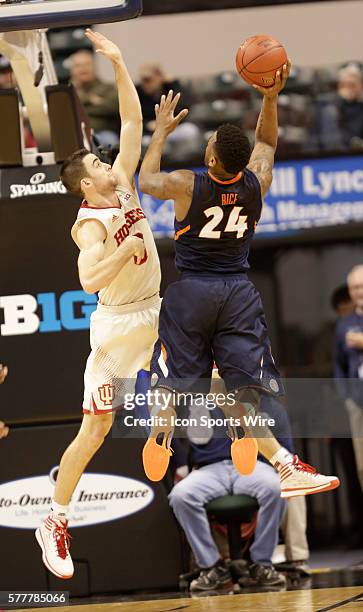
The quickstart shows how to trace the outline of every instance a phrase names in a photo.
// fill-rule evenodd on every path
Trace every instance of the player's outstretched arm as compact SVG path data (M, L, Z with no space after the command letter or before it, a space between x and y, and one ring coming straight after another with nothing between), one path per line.
M163 95L159 104L155 105L156 121L156 125L155 130L141 166L139 177L139 186L142 192L149 194L160 199L173 199L175 204L175 210L177 219L182 220L185 216L190 205L193 192L194 182L194 172L186 170L180 170L168 173L160 171L160 164L164 145L168 135L174 131L177 126L188 113L187 109L182 110L178 115L174 116L174 112L180 98L180 92L173 98L173 91L170 90L168 96Z
M142 125L142 113L139 98L134 84L124 63L120 49L111 41L101 34L88 29L87 28L86 33L87 38L93 43L96 49L96 53L100 53L111 60L114 68L118 94L121 123L120 142L120 151L114 163L113 168L114 173L119 177L119 183L130 187L134 187L134 175L141 155Z
M135 263L139 264L144 256L145 246L143 240L135 236L128 236L113 254L105 258L104 255L104 241L106 237L106 230L99 221L90 219L83 222L77 234L77 242L80 248L80 252L78 260L79 277L81 285L85 292L91 294L97 292L112 282L125 264L133 257L135 258Z
M291 64L289 60L288 64L283 67L282 74L278 70L275 79L275 83L272 87L264 88L253 85L264 96L262 107L257 124L255 136L255 144L248 167L251 170L255 173L260 183L262 196L268 191L272 181L272 170L274 162L274 157L277 145L278 135L278 126L277 101L278 95L285 85L290 71Z

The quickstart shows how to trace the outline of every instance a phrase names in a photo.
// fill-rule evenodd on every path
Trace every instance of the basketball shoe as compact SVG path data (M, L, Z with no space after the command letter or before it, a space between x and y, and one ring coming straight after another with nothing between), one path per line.
M233 419L228 425L228 436L232 439L231 450L231 456L234 466L241 475L248 475L252 474L256 467L258 452L258 443L251 428L246 425L246 420L242 426L241 421L254 414L254 406L256 401L255 392L247 388L246 392L244 402L238 402L233 406L228 408L224 414ZM240 431L243 435L242 437L238 436ZM240 425L236 424L240 421Z
M258 445L255 438L246 436L239 438L232 434L231 439L232 439L231 450L231 456L234 466L241 475L248 475L252 474L256 466L258 451Z
M281 498L287 498L304 495L303 496L322 492L332 490L340 486L340 480L334 476L326 476L321 474L313 467L302 462L297 455L294 455L291 462L282 465L278 462L275 463L275 467L279 473L280 477L281 491Z
M202 570L197 578L190 583L190 591L207 591L220 589L232 582L232 577L230 572L223 561L219 560L212 568Z
M68 521L64 521L48 516L40 528L37 529L35 533L36 538L42 550L42 560L46 567L57 577L63 579L69 579L73 576L74 570L72 559L69 552L70 542L70 536L67 530Z
M154 407L151 403L151 414L155 420L155 424L152 428L148 439L143 449L142 454L143 465L146 476L152 481L156 482L162 480L167 471L172 454L171 443L174 431L174 420L176 416L176 412L172 406L168 406L167 409L161 408L156 403Z
M157 443L157 438L151 437L149 438L144 446L142 455L144 471L149 480L156 482L160 481L166 474L169 464L170 458L172 455L172 450L170 446L171 437L168 431L163 434L163 439L161 444Z

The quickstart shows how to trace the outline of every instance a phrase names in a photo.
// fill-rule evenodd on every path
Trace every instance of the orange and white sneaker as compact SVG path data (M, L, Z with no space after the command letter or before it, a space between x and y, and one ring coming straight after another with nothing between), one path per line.
M339 487L340 483L339 479L335 476L326 476L321 474L313 467L300 461L297 455L294 455L292 461L283 465L279 464L275 464L275 468L279 471L281 488L281 497L286 498L309 495L331 490Z
M35 533L36 538L42 550L42 558L43 562L50 572L59 578L64 579L69 579L73 576L74 568L71 556L69 552L70 542L70 536L67 530L68 521L64 522L49 515L40 528L37 529Z

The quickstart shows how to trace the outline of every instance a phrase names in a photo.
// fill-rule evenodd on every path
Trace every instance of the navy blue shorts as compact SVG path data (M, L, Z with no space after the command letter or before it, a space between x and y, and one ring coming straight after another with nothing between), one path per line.
M182 392L191 391L208 393L213 365L215 362L228 391L248 387L256 387L274 394L281 394L283 387L273 360L261 298L257 290L245 273L230 277L208 277L189 275L183 275L180 280L168 286L162 303L159 321L159 341L155 347L151 368L153 385L164 386L170 389Z

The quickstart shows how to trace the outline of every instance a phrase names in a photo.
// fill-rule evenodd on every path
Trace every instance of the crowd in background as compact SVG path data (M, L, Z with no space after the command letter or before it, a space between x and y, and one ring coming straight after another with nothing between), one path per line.
M279 98L279 140L277 157L288 157L294 155L331 151L363 150L363 74L361 66L355 62L337 69L314 71L294 68L285 90ZM260 107L260 97L233 72L227 72L211 77L179 80L169 77L158 63L150 62L140 67L137 87L141 103L144 120L144 147L148 144L154 128L154 108L160 97L171 89L182 92L180 106L189 108L188 119L180 125L170 139L165 152L165 158L171 163L195 163L200 161L204 144L221 122L228 122L240 125L246 130L252 141ZM116 93L112 84L105 84L97 77L91 51L83 50L72 55L69 61L70 77L90 117L96 136L102 145L116 145L119 127ZM178 141L177 149L172 145Z
M278 158L329 152L363 151L363 66L356 61L342 66L313 69L294 67L284 91L279 97L279 139L277 153ZM220 123L227 122L242 125L252 141L261 103L260 97L253 89L242 81L235 71L229 71L213 76L206 76L195 79L177 79L166 74L162 66L156 62L151 61L140 66L137 84L144 120L144 147L148 146L154 127L154 108L161 95L172 89L182 93L180 107L186 107L190 110L187 120L180 125L167 143L164 158L168 165L182 163L191 165L202 162L202 150L211 133ZM120 128L116 88L113 83L103 81L97 71L93 53L89 48L81 48L64 59L61 64L55 61L59 81L72 83L88 115L98 143L102 146L117 147ZM8 61L0 56L0 88L16 86L16 81ZM27 146L32 146L30 126L26 123ZM178 141L178 147L173 146Z

